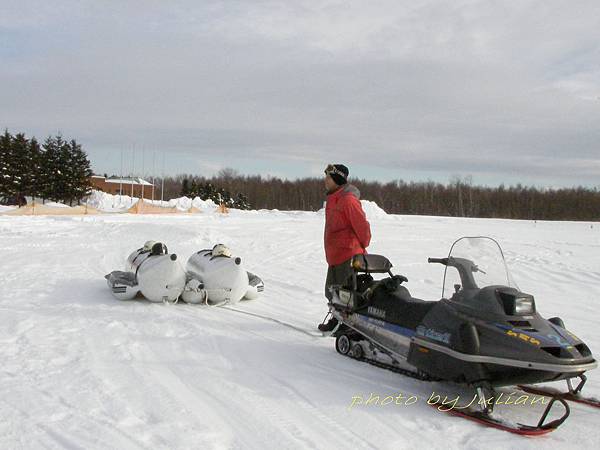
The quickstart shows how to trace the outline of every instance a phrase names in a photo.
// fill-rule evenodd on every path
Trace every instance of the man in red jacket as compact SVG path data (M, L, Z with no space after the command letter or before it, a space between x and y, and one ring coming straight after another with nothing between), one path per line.
M341 285L346 283L352 274L351 260L355 254L365 254L371 238L370 226L360 203L360 192L356 187L347 183L349 171L347 167L341 164L330 164L325 170L325 186L327 190L327 199L325 211L326 218L325 222L324 241L325 251L328 268L325 289L325 295L329 301L332 297L330 287L334 285ZM322 331L332 331L337 324L337 320L333 318L326 323L322 323L317 327Z

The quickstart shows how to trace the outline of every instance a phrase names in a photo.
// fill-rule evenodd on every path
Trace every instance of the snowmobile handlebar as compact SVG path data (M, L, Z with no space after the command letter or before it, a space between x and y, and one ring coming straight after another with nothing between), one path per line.
M448 261L448 258L428 258L428 263L439 263L445 265L447 265Z

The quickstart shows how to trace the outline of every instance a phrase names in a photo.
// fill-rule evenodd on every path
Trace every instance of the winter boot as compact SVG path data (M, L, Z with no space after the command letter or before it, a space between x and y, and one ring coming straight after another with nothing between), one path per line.
M326 323L322 323L318 325L318 329L323 332L328 332L334 330L338 323L338 321L336 318L332 318Z

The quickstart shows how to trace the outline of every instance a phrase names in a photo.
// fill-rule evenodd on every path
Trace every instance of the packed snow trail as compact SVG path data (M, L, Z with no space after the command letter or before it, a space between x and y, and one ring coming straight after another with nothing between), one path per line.
M584 406L573 405L570 420L550 436L528 440L436 413L425 401L434 392L470 394L458 386L421 382L336 354L332 339L311 336L327 311L322 287L326 270L322 245L323 215L315 212L233 211L229 215L207 214L172 216L105 215L80 217L0 217L0 361L0 448L435 448L504 448L570 447L595 448L600 444L596 415ZM600 226L587 223L541 222L376 215L371 218L373 237L370 252L386 254L395 266L393 272L406 275L413 296L437 300L441 292L442 270L427 263L427 257L444 257L454 239L463 235L491 235L501 242L513 275L522 290L535 295L538 308L545 317L560 315L571 330L587 342L597 357L600 353L597 300L600 296ZM121 303L112 297L102 276L123 267L128 254L149 239L162 241L185 262L193 252L222 241L243 258L244 267L262 277L266 287L262 298L234 306L247 314L220 308L181 304L165 305L139 300ZM367 399L371 393L383 397L400 394L419 397L415 405L352 405L353 396ZM588 396L600 396L600 372L592 371L586 389ZM522 408L518 413L534 418L539 412Z

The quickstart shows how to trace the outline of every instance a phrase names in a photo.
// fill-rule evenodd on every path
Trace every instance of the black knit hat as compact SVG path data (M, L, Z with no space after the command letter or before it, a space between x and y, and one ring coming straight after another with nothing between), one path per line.
M347 178L349 173L349 169L345 165L339 164L329 164L325 170L325 174L330 176L337 185L339 186L343 185L347 183Z

